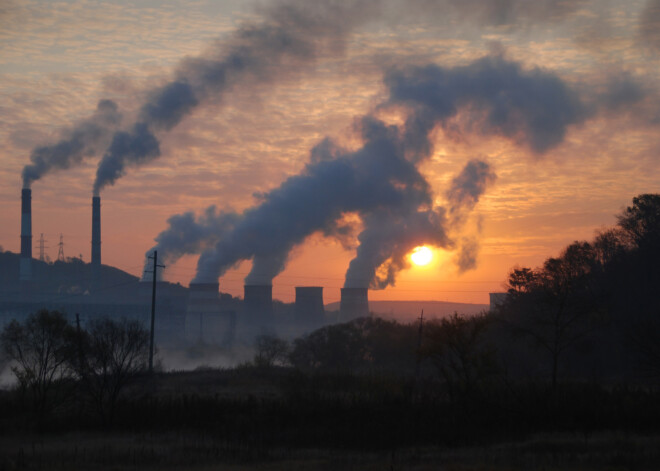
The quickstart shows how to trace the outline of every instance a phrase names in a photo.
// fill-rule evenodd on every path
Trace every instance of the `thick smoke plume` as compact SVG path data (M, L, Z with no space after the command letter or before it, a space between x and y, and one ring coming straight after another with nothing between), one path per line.
M433 65L390 71L385 80L391 94L391 104L404 103L418 109L407 122L410 143L425 142L423 138L436 123L446 126L459 112L468 113L472 123L471 130L478 133L504 136L540 154L549 150L562 142L570 125L583 122L588 116L588 111L577 95L556 75L537 69L526 71L518 63L506 60L500 56L488 56L465 66L448 68Z
M90 117L80 122L71 130L65 133L64 137L57 143L49 146L41 146L34 149L30 156L31 164L26 165L22 171L23 183L23 188L30 188L31 184L53 170L60 169L67 169L82 162L86 158L102 152L107 147L113 132L120 126L121 117L116 104L110 100L101 100L98 104L95 113Z
M262 196L260 204L235 217L235 224L201 254L195 282L215 282L225 271L243 260L253 259L253 269L245 281L250 284L267 284L284 269L290 250L316 231L331 236L342 232L341 222L347 213L357 214L362 222L362 229L358 237L359 246L346 274L345 286L383 288L394 283L396 274L408 264L407 254L416 246L426 244L449 248L462 247L462 268L475 263L476 247L474 243L455 243L450 233L457 231L495 176L488 164L478 160L469 161L447 191L448 208L434 206L431 188L418 169L418 164L432 155L431 133L436 126L446 126L451 118L461 113L468 113L483 124L477 132L501 135L541 153L560 143L569 125L581 119L583 106L559 78L539 70L525 71L518 65L496 56L479 60L467 66L448 69L432 66L390 72L385 80L391 94L385 106L405 107L409 115L403 126L389 125L371 116L364 117L358 124L363 144L357 151L344 151L326 139L311 152L310 161L301 174L289 178L278 188ZM221 212L213 217L228 217ZM200 223L190 218L188 224Z
M313 65L319 57L338 54L344 49L347 36L355 28L375 15L381 0L360 0L312 2L301 0L291 0L279 3L264 11L264 18L261 22L248 25L239 30L229 39L204 56L184 60L177 69L171 82L151 92L146 103L142 105L137 122L129 129L116 134L98 166L94 190L97 195L106 185L111 185L126 172L127 167L139 166L160 156L157 133L169 131L197 107L212 98L217 99L236 86L261 86L285 79L304 68Z
M149 258L156 249L159 253L160 261L167 265L176 262L182 255L200 253L214 244L235 227L240 218L239 214L232 212L219 212L215 206L210 206L198 218L191 212L171 216L168 220L168 229L160 233L155 239L157 244L145 254L145 269L143 279L148 280L153 268L153 263Z

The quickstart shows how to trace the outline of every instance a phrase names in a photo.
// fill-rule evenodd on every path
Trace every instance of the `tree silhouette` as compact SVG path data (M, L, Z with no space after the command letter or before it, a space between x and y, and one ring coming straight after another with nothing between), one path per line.
M40 429L47 414L62 398L54 386L58 381L70 376L71 371L69 367L72 352L70 340L73 334L73 329L63 314L57 311L41 310L29 316L23 324L13 320L3 328L0 339L3 351L7 358L15 363L11 368L18 380L20 388L31 396L33 407L37 417Z
M112 423L117 401L122 390L134 377L145 370L148 356L149 334L139 321L125 319L117 320L102 318L90 321L87 330L78 332L76 344L78 355L73 363L82 383L85 392L103 423Z

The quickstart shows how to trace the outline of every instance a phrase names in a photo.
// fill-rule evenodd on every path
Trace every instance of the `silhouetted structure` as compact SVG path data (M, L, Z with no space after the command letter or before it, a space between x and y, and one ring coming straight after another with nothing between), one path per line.
M273 326L273 314L272 291L272 285L244 285L244 313L242 322L250 326L254 329L261 330L271 330Z
M295 302L294 317L296 324L312 328L323 324L325 316L325 311L323 301L323 287L296 287L295 290L296 295Z
M191 283L189 287L189 295L185 318L185 337L188 342L200 342L215 345L229 345L233 340L236 320L234 311L223 311L219 295L219 283Z
M364 317L369 315L368 295L368 288L356 288L341 288L340 313L340 320L345 321L360 317Z
M19 274L19 278L21 282L30 282L32 279L32 236L31 203L31 190L23 188L22 193L21 218L21 252Z
M93 268L100 266L101 262L101 202L99 196L94 196L92 200L92 231L91 254L91 263Z

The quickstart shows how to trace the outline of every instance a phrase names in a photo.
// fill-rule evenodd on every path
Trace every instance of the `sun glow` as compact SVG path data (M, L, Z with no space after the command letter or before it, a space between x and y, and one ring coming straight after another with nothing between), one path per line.
M433 253L429 247L423 246L415 247L410 257L412 261L415 265L422 266L427 265L431 262L433 257Z

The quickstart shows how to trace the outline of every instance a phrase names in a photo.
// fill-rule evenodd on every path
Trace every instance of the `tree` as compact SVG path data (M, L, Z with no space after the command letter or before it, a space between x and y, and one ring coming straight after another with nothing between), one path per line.
M294 341L290 357L292 365L302 369L318 369L353 372L360 370L398 372L412 371L415 363L415 354L417 342L416 327L411 325L405 325L375 317L364 317L340 324L336 324L324 327Z
M22 324L14 320L5 326L0 336L0 341L3 351L7 358L15 363L11 369L16 376L22 390L30 394L40 428L49 410L58 403L60 398L54 388L57 382L70 376L71 371L69 367L72 352L70 340L73 334L73 329L63 314L57 311L40 310L35 314L30 315Z
M431 361L446 384L450 400L470 397L477 392L485 380L493 375L498 370L493 350L484 344L484 334L490 320L485 314L469 317L454 314L439 321L430 321L426 327L425 343L421 353L423 358L427 358Z
M509 295L501 310L500 319L507 323L516 334L524 335L549 354L552 386L556 388L561 360L567 350L575 345L587 335L592 328L589 318L598 311L600 291L594 283L593 272L601 270L594 247L587 242L576 242L565 249L559 257L547 259L541 269L533 270L526 268L513 270L509 277Z
M642 194L633 198L633 205L628 207L617 217L618 221L618 225L624 232L635 246L642 248L651 245L658 247L660 239L660 194Z
M353 322L331 325L316 330L305 336L294 340L293 346L290 356L291 363L296 367L302 369L316 369L346 371L352 371L357 367L364 356L364 344L362 340L360 331Z
M74 365L84 388L102 422L107 423L112 421L117 401L121 392L130 381L146 369L149 350L149 333L138 321L125 319L117 320L102 318L90 321L87 330L78 332L76 344L78 352Z
M254 358L255 365L261 367L270 367L276 364L284 365L288 362L289 348L288 342L273 335L266 334L257 336L255 342L255 348L256 350Z

